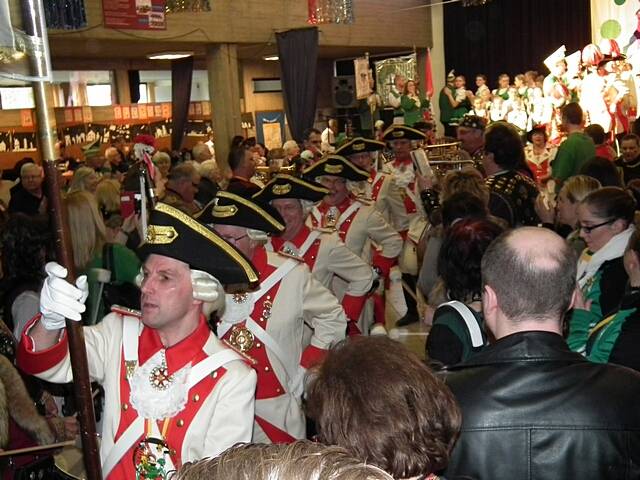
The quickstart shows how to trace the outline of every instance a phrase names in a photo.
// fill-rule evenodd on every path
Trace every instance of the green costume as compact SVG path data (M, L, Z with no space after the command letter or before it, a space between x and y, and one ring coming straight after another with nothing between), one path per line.
M404 112L404 123L409 126L413 126L417 122L423 121L423 113L430 107L430 101L423 97L419 97L418 103L407 95L403 95L401 99L401 107Z
M564 181L572 176L577 175L582 165L596 156L595 145L590 137L582 132L572 132L560 146L556 156L552 163L552 177Z

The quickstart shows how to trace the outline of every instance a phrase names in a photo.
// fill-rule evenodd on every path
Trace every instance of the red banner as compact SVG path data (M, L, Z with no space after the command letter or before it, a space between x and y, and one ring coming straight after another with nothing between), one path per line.
M103 10L104 26L108 28L123 29L156 30L166 30L165 11L165 0L102 0Z

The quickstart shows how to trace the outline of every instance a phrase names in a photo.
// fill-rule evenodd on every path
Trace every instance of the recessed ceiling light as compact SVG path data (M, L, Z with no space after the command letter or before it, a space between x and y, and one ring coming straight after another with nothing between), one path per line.
M267 55L263 56L263 60L268 61L277 61L279 60L279 56L277 54L273 54L271 55Z
M187 51L180 52L164 52L149 54L145 56L149 59L156 60L173 60L193 56L193 52Z

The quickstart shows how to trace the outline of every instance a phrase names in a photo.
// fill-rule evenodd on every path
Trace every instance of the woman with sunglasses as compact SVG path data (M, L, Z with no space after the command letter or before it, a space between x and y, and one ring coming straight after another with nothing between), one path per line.
M628 278L623 262L623 255L634 229L633 223L636 205L632 196L622 189L615 187L604 187L589 194L579 205L577 211L580 234L587 246L578 260L577 282L582 295L577 300L570 322L567 341L571 349L584 354L591 330L602 320L618 310Z

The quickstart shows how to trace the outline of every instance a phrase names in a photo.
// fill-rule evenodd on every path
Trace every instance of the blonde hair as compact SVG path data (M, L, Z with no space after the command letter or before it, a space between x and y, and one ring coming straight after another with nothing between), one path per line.
M95 199L100 210L106 212L119 212L120 208L120 195L121 183L114 179L104 179L98 185L95 194Z
M103 246L106 241L106 230L104 222L98 208L94 195L89 192L83 191L76 191L67 195L64 201L67 212L73 250L74 263L76 268L81 271L85 269L97 253L101 251Z
M592 192L602 187L601 183L596 179L592 177L584 175L577 175L569 178L565 181L559 193L564 193L565 197L572 203L577 203L582 201Z
M79 191L87 191L87 183L90 177L94 176L94 177L98 178L98 175L94 169L89 167L79 167L74 173L70 182L69 187L68 193L71 193Z
M442 180L442 186L440 196L440 201L443 202L449 198L455 193L462 192L467 192L483 200L484 205L488 205L490 195L488 190L481 175L477 170L470 168L464 168L466 169L449 171Z
M367 465L356 459L343 448L336 446L327 446L317 443L304 440L288 444L249 444L236 446L225 451L218 457L185 464L170 480L178 480L315 480L326 479L339 480L394 480L389 474L374 466Z

